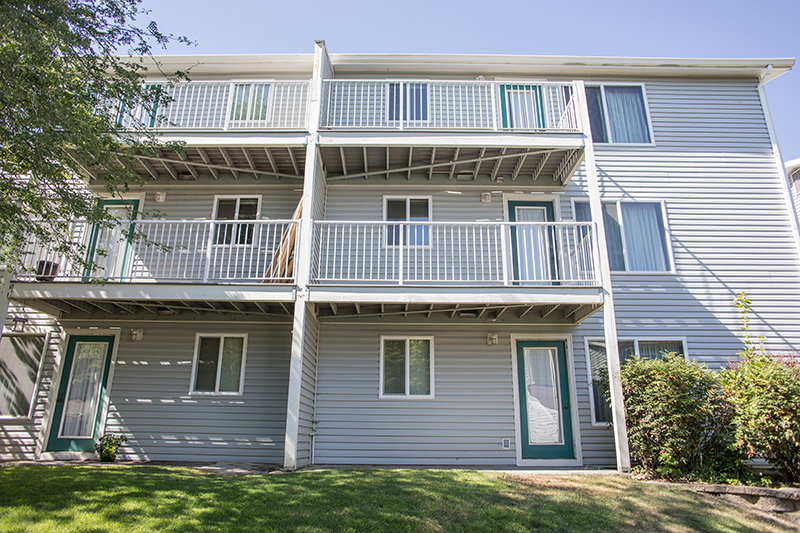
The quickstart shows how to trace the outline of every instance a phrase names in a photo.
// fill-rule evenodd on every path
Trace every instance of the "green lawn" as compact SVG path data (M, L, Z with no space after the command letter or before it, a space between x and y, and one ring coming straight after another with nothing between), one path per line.
M764 532L781 530L706 495L699 495L680 488L644 483L618 476L524 476L457 470L311 470L291 474L215 475L184 468L138 465L86 465L64 466L33 465L0 467L0 532L36 531L137 532L261 531L266 532L384 532L407 531L436 532L668 532Z

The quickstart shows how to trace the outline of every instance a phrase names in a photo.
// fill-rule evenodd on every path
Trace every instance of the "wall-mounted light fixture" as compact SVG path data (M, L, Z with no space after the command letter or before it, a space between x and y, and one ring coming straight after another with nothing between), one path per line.
M154 199L156 203L161 203L165 202L166 198L166 193L164 192L156 192L154 195Z
M496 333L487 333L486 339L487 345L498 345L499 341L498 334Z
M28 318L24 317L14 316L13 319L14 324L12 330L14 332L24 332L25 326L28 322Z
M490 203L492 199L492 193L490 192L485 192L481 193L480 199L482 203Z
M143 338L143 334L144 330L141 328L132 328L130 331L130 335L131 341L141 341Z

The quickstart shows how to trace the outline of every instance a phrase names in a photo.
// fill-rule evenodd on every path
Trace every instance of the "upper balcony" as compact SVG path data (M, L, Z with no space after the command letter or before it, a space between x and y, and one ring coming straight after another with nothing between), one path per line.
M538 185L565 185L583 160L584 140L579 118L578 101L573 83L539 82L404 80L324 80L320 122L320 151L328 181L376 177L449 181L514 180L527 177Z

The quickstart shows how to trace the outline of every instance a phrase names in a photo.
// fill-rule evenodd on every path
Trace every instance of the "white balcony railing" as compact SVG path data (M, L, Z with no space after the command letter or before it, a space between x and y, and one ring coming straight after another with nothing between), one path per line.
M306 130L309 92L309 81L254 82L211 82L194 81L177 83L172 86L163 85L164 91L173 100L161 109L144 108L140 106L134 109L126 109L124 102L118 106L118 122L127 127L135 123L161 131L191 129L217 130L259 129Z
M345 222L319 221L314 223L314 253L312 268L312 282L330 284L408 284L432 286L464 285L483 286L515 285L536 286L600 286L596 258L595 227L592 222L578 223L543 222L461 223L437 222Z
M80 257L92 258L96 268L91 271L52 247L39 245L34 238L22 250L27 270L16 277L21 281L82 281L103 280L123 282L260 283L290 283L294 281L293 257L298 221L182 221L156 220L132 222L142 237L131 240L128 236L131 222L127 222L110 229L101 229L81 221L70 222L68 233L69 247Z
M324 99L321 112L321 127L336 129L418 129L505 131L552 131L575 132L579 130L573 85L569 83L537 82L393 80L389 81L330 80L324 82Z

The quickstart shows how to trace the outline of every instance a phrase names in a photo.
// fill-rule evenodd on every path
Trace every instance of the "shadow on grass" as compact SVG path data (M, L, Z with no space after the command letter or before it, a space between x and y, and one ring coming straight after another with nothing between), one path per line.
M91 532L130 531L205 532L268 531L307 533L326 532L401 531L462 532L561 532L624 531L648 532L694 531L759 532L770 531L768 524L749 521L738 511L706 497L669 487L644 484L626 478L599 476L526 477L466 471L388 470L341 470L309 471L292 474L217 476L186 469L146 466L55 466L35 465L0 468L0 531L84 531Z

